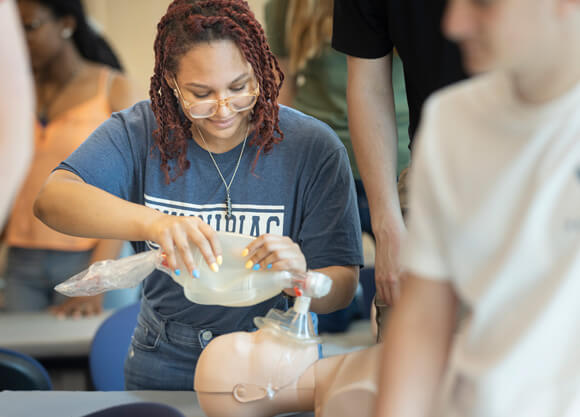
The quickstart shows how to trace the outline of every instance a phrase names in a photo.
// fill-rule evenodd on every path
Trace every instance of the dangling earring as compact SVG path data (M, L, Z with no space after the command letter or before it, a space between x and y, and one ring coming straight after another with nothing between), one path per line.
M61 33L61 37L64 39L68 39L72 36L73 32L73 29L71 28L64 28Z
M176 98L179 98L177 89L174 88L173 91Z

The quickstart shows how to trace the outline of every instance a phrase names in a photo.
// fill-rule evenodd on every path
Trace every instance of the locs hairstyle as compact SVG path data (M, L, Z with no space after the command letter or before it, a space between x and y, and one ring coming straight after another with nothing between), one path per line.
M253 136L249 143L259 147L255 163L262 152L267 153L284 138L279 126L277 98L283 78L278 62L270 50L263 30L245 0L176 0L169 5L167 12L162 18L157 27L157 35L154 46L155 56L154 74L151 79L150 92L151 104L158 126L154 133L155 145L160 151L161 167L165 173L165 181L169 183L179 177L191 164L186 158L186 151L191 134L191 121L181 116L180 106L164 76L166 72L175 74L181 57L197 43L218 40L231 40L238 46L243 56L251 65L260 88L260 93L250 120ZM168 162L176 158L175 173L169 173L172 169Z

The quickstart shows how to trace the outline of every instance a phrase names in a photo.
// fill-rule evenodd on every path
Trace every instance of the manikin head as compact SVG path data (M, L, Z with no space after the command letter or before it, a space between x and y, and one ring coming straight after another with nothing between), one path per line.
M304 386L298 390L298 380L318 358L318 346L314 344L304 344L294 343L277 337L267 330L259 330L255 332L237 332L218 337L211 341L201 354L196 369L194 386L201 406L205 413L210 417L246 416L250 417L269 416L290 411L308 411L313 401L313 386Z
M199 359L195 376L195 387L201 407L209 417L265 417L287 412L314 411L317 417L344 417L354 415L358 417L371 417L377 391L380 345L359 351L318 360L318 346L311 344L290 343L268 330L261 329L253 333L238 332L217 337L205 348Z

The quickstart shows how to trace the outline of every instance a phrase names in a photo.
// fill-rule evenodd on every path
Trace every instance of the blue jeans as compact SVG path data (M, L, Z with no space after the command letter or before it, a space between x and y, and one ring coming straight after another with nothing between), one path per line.
M234 331L254 331L255 329L240 329L225 331L217 329L203 328L196 328L191 325L177 322L164 317L151 309L143 296L137 326L133 335L124 367L125 379L125 389L130 390L193 390L195 368L202 350L217 336ZM282 308L281 305L274 308Z
M6 284L5 293L5 309L10 312L45 311L49 306L63 302L67 298L54 291L54 286L87 268L91 255L91 251L75 252L11 247L8 251L5 275Z

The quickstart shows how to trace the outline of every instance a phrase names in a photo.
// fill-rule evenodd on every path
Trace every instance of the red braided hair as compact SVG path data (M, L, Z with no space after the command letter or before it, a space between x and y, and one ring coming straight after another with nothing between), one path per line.
M263 30L246 1L242 0L175 0L169 6L157 27L157 36L154 44L155 58L154 74L151 78L150 91L151 104L158 126L154 133L155 146L159 149L161 157L161 167L165 174L166 183L173 181L184 173L190 167L190 162L186 158L186 152L191 133L191 121L180 116L180 106L164 76L166 72L176 73L180 59L197 43L218 40L231 40L237 45L244 57L252 67L260 89L260 93L252 113L250 121L254 135L249 144L259 147L254 165L262 152L269 153L275 144L281 142L284 136L279 127L277 97L284 77L277 61L269 47ZM169 162L173 159L177 159L177 168L175 174L171 176Z

